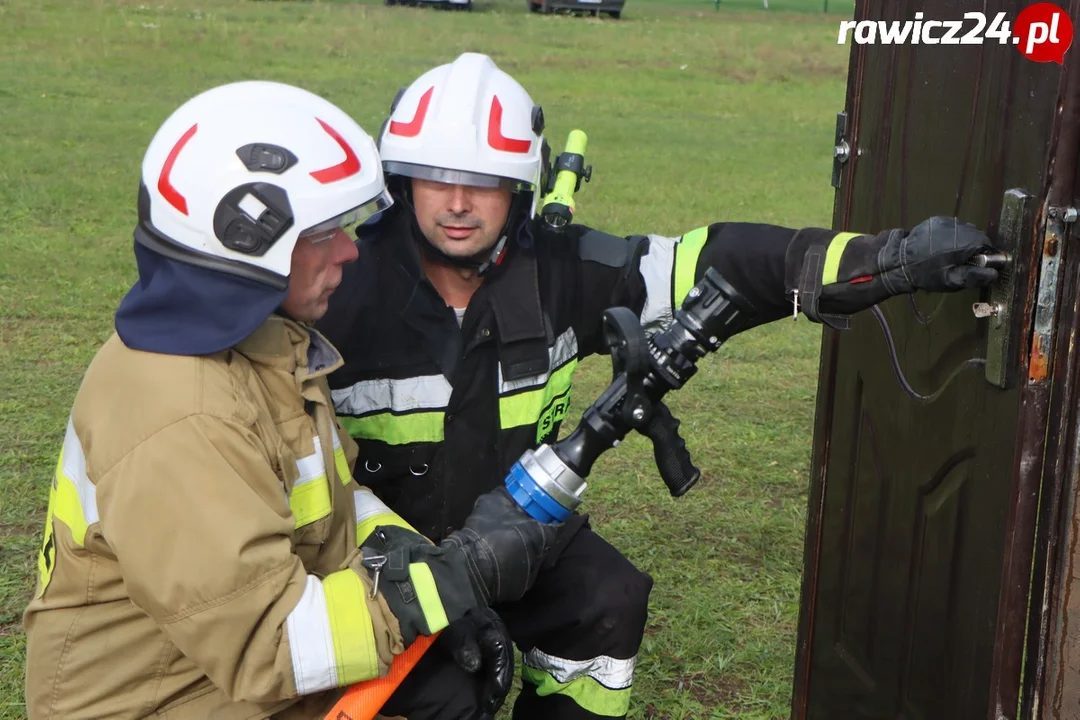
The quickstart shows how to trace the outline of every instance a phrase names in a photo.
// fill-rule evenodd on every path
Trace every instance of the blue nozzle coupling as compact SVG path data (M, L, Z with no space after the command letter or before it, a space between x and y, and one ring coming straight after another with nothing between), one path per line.
M524 468L521 463L516 462L505 479L506 487L515 501L529 516L538 521L548 523L564 521L571 514L570 510L560 505L540 487Z
M581 496L586 484L583 479L566 466L549 445L542 445L536 452L527 451L511 469L505 480L506 487L517 504L531 517L542 522L562 522L580 505Z

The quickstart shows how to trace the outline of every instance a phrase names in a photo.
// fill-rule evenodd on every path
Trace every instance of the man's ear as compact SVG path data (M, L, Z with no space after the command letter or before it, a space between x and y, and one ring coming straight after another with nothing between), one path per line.
M387 187L396 203L404 201L411 209L412 205L412 185L411 178L407 176L392 175L386 181Z

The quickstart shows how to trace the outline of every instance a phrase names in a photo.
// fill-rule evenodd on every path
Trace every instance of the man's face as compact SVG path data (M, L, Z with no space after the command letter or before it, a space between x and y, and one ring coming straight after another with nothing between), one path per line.
M508 216L512 195L509 189L454 185L413 178L412 185L415 213L421 230L429 242L446 255L459 258L471 258L486 255L498 240Z
M341 282L343 265L357 259L358 251L354 242L344 230L336 230L330 238L317 242L301 237L295 246L292 255L288 294L281 307L294 319L303 322L314 322L323 316L327 310L330 296Z

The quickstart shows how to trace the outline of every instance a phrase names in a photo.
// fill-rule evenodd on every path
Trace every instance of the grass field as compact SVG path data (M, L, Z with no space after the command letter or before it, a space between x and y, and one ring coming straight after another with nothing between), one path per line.
M391 8L368 2L260 2L237 0L0 0L0 369L0 720L23 717L21 612L30 593L49 483L70 403L94 350L112 331L112 312L136 275L130 247L140 158L155 128L183 100L217 83L257 77L296 83L331 98L375 133L396 90L426 69L470 49L489 53L542 103L556 148L574 126L587 131L594 179L579 196L580 221L616 233L655 232L673 235L716 220L750 220L800 226L830 224L831 147L835 113L843 107L847 48L835 45L836 23L851 13L851 2L832 1L826 16L820 0L773 0L766 12L758 0L724 0L717 11L710 0L629 1L622 20L530 15L523 0L479 0L472 14ZM655 474L647 446L635 439L602 458L586 498L596 527L656 579L648 633L640 657L631 718L784 718L789 707L820 329L803 321L780 323L734 339L700 373L689 390L670 402L705 478L686 498L672 500ZM607 382L609 369L595 359L586 364L576 394L578 412Z

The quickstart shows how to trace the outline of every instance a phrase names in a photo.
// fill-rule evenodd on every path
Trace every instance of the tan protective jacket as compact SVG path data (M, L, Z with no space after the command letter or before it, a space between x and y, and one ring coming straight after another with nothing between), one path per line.
M339 355L321 335L274 315L238 347L209 356L187 357L132 351L115 335L101 348L87 372L74 404L51 491L36 593L24 616L28 639L26 680L27 708L30 720L164 717L195 720L282 717L321 718L345 685L385 674L394 655L403 649L397 623L380 596L371 600L368 573L360 564L355 542L377 524L403 523L350 476L357 449L335 418L324 376L342 363Z

